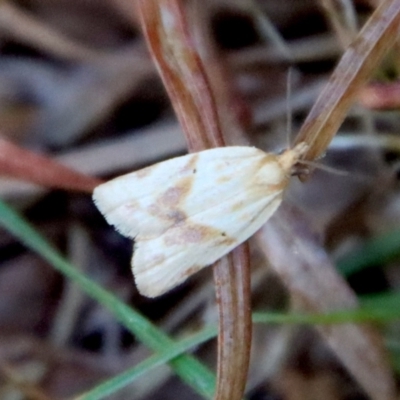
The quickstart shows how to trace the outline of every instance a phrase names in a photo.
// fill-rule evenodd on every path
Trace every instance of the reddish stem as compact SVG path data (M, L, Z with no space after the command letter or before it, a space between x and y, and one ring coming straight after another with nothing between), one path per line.
M40 155L19 147L4 139L0 139L0 174L19 179L32 183L47 187L86 192L91 193L95 187L99 185L102 181L71 169L55 161L48 157Z
M216 104L202 63L189 35L180 0L139 0L139 9L141 14L142 26L152 54L184 132L188 145L189 151L200 151L211 147L224 146L225 142L221 131ZM248 247L245 243L228 256L214 264L214 276L219 314L218 368L217 387L215 399L222 400L241 400L244 391L247 375L250 355L251 337L250 278Z

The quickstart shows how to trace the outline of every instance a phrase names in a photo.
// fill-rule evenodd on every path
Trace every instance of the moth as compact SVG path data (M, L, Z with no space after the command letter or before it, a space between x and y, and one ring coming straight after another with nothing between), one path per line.
M250 237L269 219L279 206L295 165L309 147L303 142L280 154L266 153L254 147L238 146L215 148L171 159L109 181L95 188L93 195L94 202L107 221L122 234L135 240L132 264L133 273L139 292L147 297L156 297L173 288L204 267L213 263Z

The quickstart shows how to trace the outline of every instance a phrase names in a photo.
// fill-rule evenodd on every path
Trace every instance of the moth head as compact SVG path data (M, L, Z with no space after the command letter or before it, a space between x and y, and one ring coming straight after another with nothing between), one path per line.
M297 144L294 148L285 150L279 157L279 161L283 169L292 175L293 174L295 175L299 173L293 167L298 163L301 158L307 151L309 147L305 142L300 142L302 143Z

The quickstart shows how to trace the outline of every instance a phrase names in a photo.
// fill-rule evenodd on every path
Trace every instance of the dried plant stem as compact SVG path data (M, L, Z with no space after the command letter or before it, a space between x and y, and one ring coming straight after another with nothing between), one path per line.
M140 0L138 4L141 15L143 29L154 59L170 97L178 118L182 126L190 151L199 151L211 147L224 146L225 142L221 131L216 104L205 72L201 60L190 39L179 0ZM216 294L220 319L219 324L220 330L218 346L218 373L215 400L241 400L244 391L248 369L251 339L250 282L248 247L244 243L228 256L214 264L214 278L216 285Z
M362 84L366 81L385 53L396 40L400 21L400 2L396 0L388 0L381 3L365 25L351 46L346 50L328 83L315 103L295 140L295 144L305 141L311 146L303 159L312 161L323 155L354 101Z
M47 187L58 188L69 190L81 191L91 193L95 187L101 183L101 180L89 176L71 169L45 156L42 156L21 148L11 143L4 139L0 139L0 173L6 176L16 178Z
M336 310L353 310L358 306L356 296L336 270L326 252L322 250L318 239L309 227L308 221L302 217L301 213L293 207L283 205L269 223L264 225L257 235L262 250L268 258L273 269L281 278L290 291L293 305L297 311L320 314L332 312ZM381 338L377 332L372 327L365 324L348 323L329 326L320 326L316 327L326 342L333 350L343 364L369 396L372 400L394 400L394 384L390 368Z
M223 146L224 142L219 126L216 108L208 81L200 59L183 25L183 20L180 14L180 6L178 0L163 0L157 1L139 1L142 18L142 25L153 56L164 84L168 92L177 116L186 137L190 151L198 151L213 147Z

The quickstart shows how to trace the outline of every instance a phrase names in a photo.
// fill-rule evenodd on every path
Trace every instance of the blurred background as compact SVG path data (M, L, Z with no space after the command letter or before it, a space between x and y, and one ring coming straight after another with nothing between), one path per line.
M186 152L185 142L165 91L147 51L133 0L9 0L0 2L0 136L30 151L44 154L86 174L107 179ZM185 4L190 25L214 87L229 94L223 132L230 144L249 144L274 152L287 148L343 52L379 1L365 0L328 2L321 0L187 0ZM68 399L127 369L151 354L115 318L2 228L0 238L0 399ZM305 185L294 179L285 200L296 207L335 262L362 247L368 239L399 229L400 221L398 114L400 91L397 82L399 67L398 46L388 55L373 78L388 86L366 85L322 163L346 175L319 169ZM181 337L217 320L211 270L206 269L158 300L141 297L133 284L130 265L133 244L105 223L88 194L52 190L2 175L0 179L0 196L19 211L88 276L134 306L166 332ZM368 398L346 372L339 361L312 327L289 325L256 325L247 393L249 400L345 399L359 400ZM117 399L198 399L165 365L108 398ZM287 291L257 247L252 242L253 306L255 310L285 310L290 301ZM348 277L349 285L361 296L396 289L400 283L398 244L390 257ZM217 349L214 340L196 350L196 355L214 369ZM384 330L386 337L399 344L399 326L395 322ZM213 69L225 72L223 83ZM393 370L397 359L393 353Z

